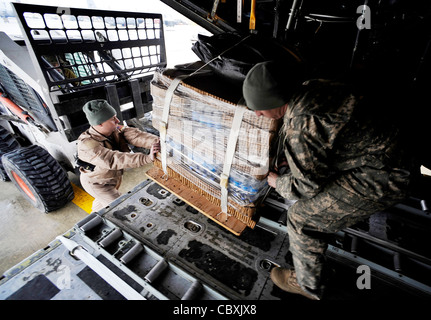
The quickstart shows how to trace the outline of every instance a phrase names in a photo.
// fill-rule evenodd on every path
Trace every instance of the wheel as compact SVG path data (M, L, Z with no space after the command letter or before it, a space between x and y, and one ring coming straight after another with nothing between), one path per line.
M18 149L3 155L2 160L5 171L9 177L28 201L43 212L49 212L60 209L74 198L74 192L65 170L59 164L46 150L36 145L32 146Z
M2 126L0 124L0 159L4 154L19 148L20 144L18 142L11 133ZM3 167L2 161L0 161L0 180L5 181L10 181L10 180Z

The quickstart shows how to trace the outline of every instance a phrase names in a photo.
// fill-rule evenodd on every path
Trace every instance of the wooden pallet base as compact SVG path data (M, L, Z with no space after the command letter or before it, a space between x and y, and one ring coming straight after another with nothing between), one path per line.
M145 173L149 176L148 177L179 198L206 216L236 235L239 235L246 229L247 225L233 216L227 216L223 213L221 213L220 206L215 205L203 196L192 190L179 181L170 176L167 180L163 177L165 172L155 166Z

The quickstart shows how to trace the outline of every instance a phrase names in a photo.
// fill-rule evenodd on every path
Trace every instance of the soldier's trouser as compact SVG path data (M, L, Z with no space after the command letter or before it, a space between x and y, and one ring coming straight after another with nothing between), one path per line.
M385 209L395 204L405 198L408 181L408 174L404 171L388 173L387 185L379 186L379 191L382 195L377 197L370 189L371 195L365 195L352 192L351 185L346 189L346 182L353 178L352 176L344 176L329 184L321 193L310 199L297 201L288 211L287 228L290 244L290 250L292 254L298 282L303 289L317 298L321 298L324 288L322 276L328 239L329 236L362 220L374 213Z
M100 183L94 182L81 175L81 184L86 192L90 194L91 196L95 198L92 205L92 212L98 211L107 206L116 199L122 195L118 190L121 184L122 179L120 178L117 182L109 183Z

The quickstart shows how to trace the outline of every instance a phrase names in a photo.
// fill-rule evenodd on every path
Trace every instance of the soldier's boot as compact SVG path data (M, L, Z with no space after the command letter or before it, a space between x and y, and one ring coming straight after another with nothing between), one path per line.
M296 277L296 273L294 269L287 269L278 267L274 267L271 271L270 277L274 284L283 290L291 293L298 294L302 295L308 298L313 300L317 300L315 297L309 294L300 287L297 281Z

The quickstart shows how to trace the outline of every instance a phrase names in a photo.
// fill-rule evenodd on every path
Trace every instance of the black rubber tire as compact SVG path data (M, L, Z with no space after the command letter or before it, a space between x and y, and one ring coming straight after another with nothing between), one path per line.
M17 187L26 199L42 212L49 212L57 210L63 207L74 198L74 194L73 189L66 172L54 158L44 149L36 145L18 149L2 156L2 160L4 168L10 179Z
M5 154L16 149L20 148L20 145L13 135L6 129L2 126L0 124L0 159ZM3 181L10 181L10 180L4 169L1 159L0 161L0 180Z

